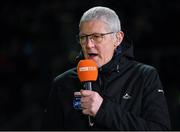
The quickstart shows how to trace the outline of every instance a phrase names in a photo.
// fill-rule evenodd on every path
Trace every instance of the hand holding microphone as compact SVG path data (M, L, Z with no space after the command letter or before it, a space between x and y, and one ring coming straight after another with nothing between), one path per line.
M83 114L89 115L95 117L96 114L99 109L101 104L102 104L103 99L97 92L86 90L82 90L80 91L81 95L81 105Z

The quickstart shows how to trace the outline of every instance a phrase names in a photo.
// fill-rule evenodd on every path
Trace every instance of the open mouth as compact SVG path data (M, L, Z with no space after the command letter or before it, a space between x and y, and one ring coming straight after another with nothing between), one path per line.
M99 55L96 53L88 53L88 55L90 58L94 58L95 57Z

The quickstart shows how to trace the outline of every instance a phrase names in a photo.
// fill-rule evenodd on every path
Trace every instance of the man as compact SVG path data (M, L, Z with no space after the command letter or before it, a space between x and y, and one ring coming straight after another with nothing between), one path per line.
M120 20L114 11L106 7L93 7L84 13L80 21L79 28L79 41L82 48L83 55L81 59L92 59L97 63L99 72L97 81L92 82L93 90L84 90L84 89L79 80L77 74L77 67L69 70L55 78L49 100L45 115L46 124L44 129L49 130L170 130L170 125L169 116L164 92L156 69L152 67L138 62L133 59L132 45L123 41L124 34L121 30ZM74 93L78 93L80 97L80 109L73 107Z

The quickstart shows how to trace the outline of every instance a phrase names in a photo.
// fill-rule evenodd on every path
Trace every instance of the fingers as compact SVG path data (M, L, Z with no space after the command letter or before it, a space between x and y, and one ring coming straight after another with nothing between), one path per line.
M93 91L87 90L80 90L81 96L90 96L91 95Z
M81 94L81 107L84 109L89 109L91 106L91 104L92 100L91 102L92 98L91 100L89 93L88 95L86 94Z
M86 115L91 115L89 111L89 109L84 108L83 110L82 108L82 113Z
M81 98L81 107L84 109L88 109L90 106L90 101L89 103L88 99Z
M91 104L89 103L82 103L81 105L82 109L82 113L86 115L93 115L93 111L92 110L93 108Z
M82 90L80 91L81 95L81 105L83 114L94 116L96 115L97 111L98 111L101 104L103 100L103 99L97 92L88 90Z
M81 95L81 101L82 113L86 115L90 115L93 113L91 111L93 103L93 96L94 92L89 90L82 90L80 91Z

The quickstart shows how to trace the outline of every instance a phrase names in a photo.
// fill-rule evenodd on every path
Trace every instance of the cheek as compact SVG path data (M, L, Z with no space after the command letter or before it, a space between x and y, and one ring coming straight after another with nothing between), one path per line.
M86 48L82 46L82 49L84 57L87 58L87 53Z
M114 47L103 47L101 51L103 59L106 59L104 60L112 58L114 51Z

